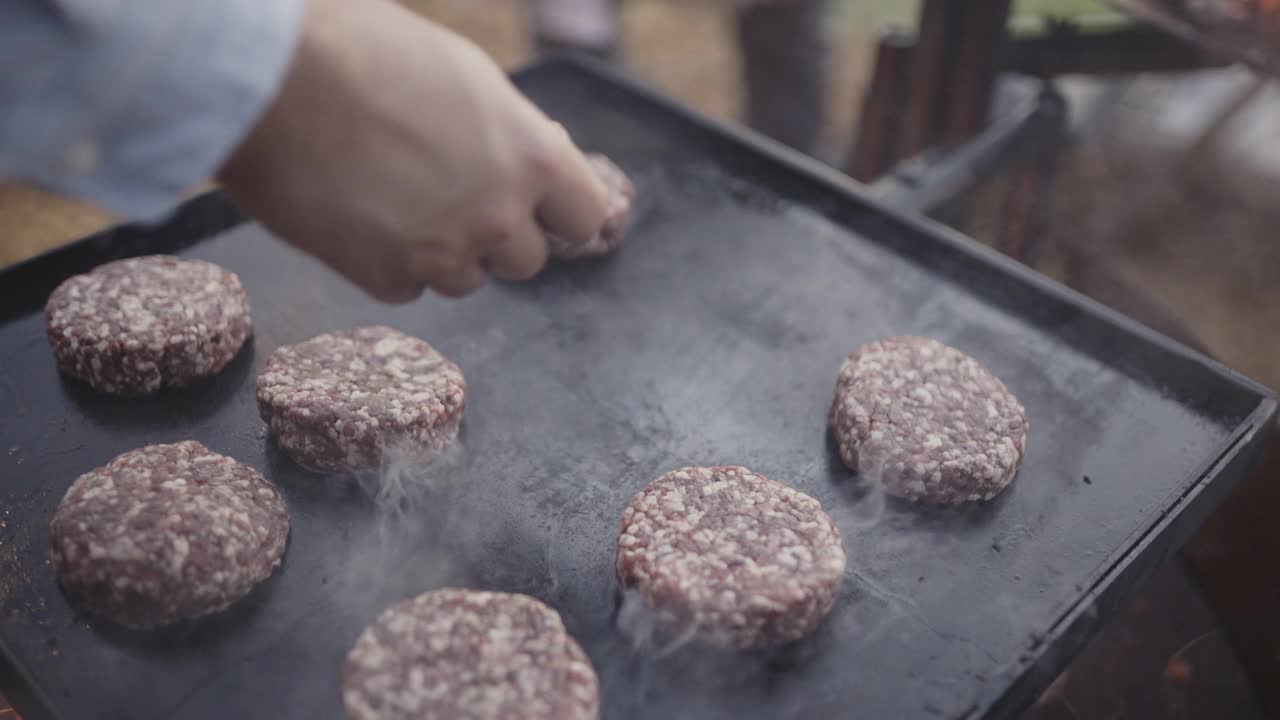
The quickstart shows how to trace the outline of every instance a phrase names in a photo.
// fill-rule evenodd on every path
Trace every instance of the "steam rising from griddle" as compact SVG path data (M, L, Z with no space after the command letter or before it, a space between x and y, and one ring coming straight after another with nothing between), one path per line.
M459 475L464 466L466 451L460 438L448 446L425 457L421 454L403 450L391 450L384 452L382 466L378 473L365 473L357 476L357 480L374 505L379 516L395 516L408 515L421 508L432 492L447 492L451 485L460 481Z
M460 441L443 452L434 453L428 461L416 453L394 451L385 453L381 470L357 475L356 480L372 505L368 524L353 529L342 580L344 591L359 596L355 604L369 620L389 604L445 585L467 585L468 561L487 544L486 534L495 524L492 509L461 476L467 460L467 451Z
M598 564L586 547L612 546L613 537L577 537L572 511L526 514L529 500L562 502L567 511L583 509L557 490L544 494L536 486L463 476L470 457L460 445L442 458L424 463L408 455L391 456L378 473L360 480L373 505L375 520L364 537L355 540L350 565L350 591L369 594L367 621L390 602L449 584L529 592L561 608L580 604L573 597L618 591L618 604L608 617L566 617L572 631L581 630L607 696L621 692L641 705L671 696L670 689L684 687L678 717L697 717L698 708L714 709L725 689L763 688L823 652L824 645L857 636L870 648L903 636L934 632L925 621L930 612L918 606L910 587L894 578L867 571L879 564L860 562L861 542L876 537L878 553L908 552L891 540L887 546L877 529L886 520L913 525L930 522L914 513L893 512L881 482L881 468L870 463L820 491L825 508L848 541L849 558L840 605L850 611L835 613L813 637L780 651L744 656L706 650L694 642L697 627L674 633L659 633L657 619L636 593L615 589L612 564ZM589 473L585 478L564 470L587 496L617 499L612 477ZM813 698L797 698L780 717L814 710ZM734 205L760 203L759 198L730 195ZM493 555L526 552L523 558L506 557L495 569ZM599 506L596 511L607 514L621 511L621 507ZM764 203L762 213L777 214L779 207ZM486 455L481 465L504 468ZM601 643L601 632L613 639Z
M646 606L640 593L634 590L622 590L619 594L619 601L615 624L617 629L636 652L651 658L659 659L677 652L695 639L698 629L697 625L692 623L675 635L661 632L656 614Z

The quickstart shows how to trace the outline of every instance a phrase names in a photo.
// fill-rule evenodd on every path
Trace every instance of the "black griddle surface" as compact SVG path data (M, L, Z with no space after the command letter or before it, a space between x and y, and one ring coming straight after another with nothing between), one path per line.
M628 245L613 259L551 268L529 285L493 285L461 302L429 297L394 309L372 302L324 268L249 224L200 240L191 222L91 241L2 273L8 319L0 325L0 418L0 644L13 672L3 688L32 719L339 718L338 675L344 655L363 626L391 602L446 584L532 593L557 608L599 669L605 718L1006 717L1026 705L1154 559L1176 547L1242 474L1275 410L1266 391L937 226L877 208L848 183L768 143L699 119L597 70L556 61L520 73L518 83L590 149L608 153L636 179L643 201ZM630 497L658 474L682 464L743 464L818 497L840 526L849 557L849 573L834 613L813 639L769 656L731 660L680 647L661 657L636 651L617 626L643 633L629 611L618 616L612 570L618 516ZM78 618L59 591L46 561L47 523L62 494L76 476L134 447L190 438L258 468L283 488L293 513L293 530L283 569L232 612L157 636L126 633ZM461 457L430 472L428 498L399 517L376 512L357 483L302 473L270 446L254 408L253 380L272 349L328 330L385 323L425 338L462 366L470 386ZM977 357L1019 395L1031 418L1027 460L1014 484L993 503L954 510L925 509L882 499L843 469L827 436L824 417L840 360L861 343L902 332L933 336ZM121 252L171 251L220 263L238 273L252 296L256 336L223 375L192 388L142 400L105 399L57 376L38 309L53 282Z

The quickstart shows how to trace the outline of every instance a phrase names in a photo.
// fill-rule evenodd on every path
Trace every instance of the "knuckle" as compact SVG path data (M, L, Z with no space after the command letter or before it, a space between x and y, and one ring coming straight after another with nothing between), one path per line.
M541 250L535 249L531 252L522 253L518 259L504 265L503 279L515 281L522 281L530 279L538 274L544 268L547 258L545 247Z
M381 302L389 304L404 304L416 300L422 293L422 287L414 284L398 284L394 285L380 285L376 287L367 289L373 297Z
M438 295L449 298L456 299L461 298L468 294L468 290L447 282L436 285L432 288Z
M461 298L474 292L484 285L486 276L477 268L460 268L441 277L439 281L432 286L433 290L443 296L453 298Z
M391 304L403 304L417 299L423 291L423 282L416 268L411 255L403 251L390 254L382 264L381 271L372 287L367 288L377 300Z
M527 168L535 178L544 178L552 176L559 172L563 156L561 142L557 142L557 135L546 134L531 142L526 152L525 160Z
M547 251L547 242L544 234L539 231L522 233L514 237L508 245L512 255L524 258L531 258L530 263L536 261L539 256L544 256Z
M535 263L531 263L526 272L521 273L516 279L520 281L530 280L539 274L545 266L546 262L546 256L544 255Z
M484 275L476 275L464 284L461 289L463 294L467 295L477 291L483 287L486 284Z
M500 245L510 239L516 232L518 225L518 214L510 208L493 208L482 214L475 222L469 236L471 243L492 246Z

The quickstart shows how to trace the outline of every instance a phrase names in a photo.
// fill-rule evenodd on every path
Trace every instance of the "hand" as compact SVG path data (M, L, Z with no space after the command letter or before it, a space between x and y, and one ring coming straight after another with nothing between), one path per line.
M380 300L404 303L418 296L425 286L449 296L461 296L483 285L489 272L510 280L524 280L539 272L548 256L544 230L584 243L603 227L607 210L606 189L566 133L516 90L502 71L475 45L388 0L310 0L298 51L278 97L218 176L229 195L244 210L288 242L316 256Z

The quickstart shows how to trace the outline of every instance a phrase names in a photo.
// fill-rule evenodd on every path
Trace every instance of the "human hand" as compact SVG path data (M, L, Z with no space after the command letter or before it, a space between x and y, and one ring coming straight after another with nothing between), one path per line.
M539 272L547 257L546 231L577 242L588 242L603 226L608 211L606 189L566 133L516 90L502 71L478 47L389 0L310 0L296 57L276 101L219 173L220 182L240 207L286 241L314 255L382 301L405 302L417 297L425 286L450 297L466 294L484 283L489 272L506 279L524 280Z

